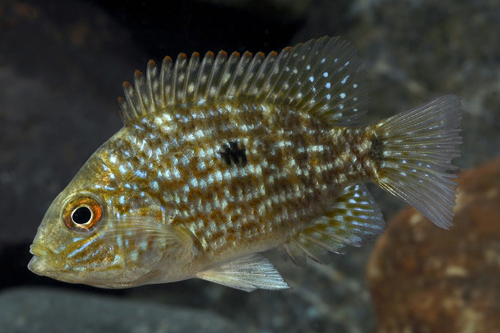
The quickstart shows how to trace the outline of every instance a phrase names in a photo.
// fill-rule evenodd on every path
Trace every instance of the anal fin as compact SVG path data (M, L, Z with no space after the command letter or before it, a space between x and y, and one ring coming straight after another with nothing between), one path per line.
M338 198L334 205L322 216L318 217L310 226L303 230L278 249L285 260L289 258L297 265L301 267L306 266L306 256L320 263L325 264L329 261L329 257L328 252L342 253L346 245L360 246L362 240L375 237L383 232L384 224L383 217L371 194L367 190L366 186L362 184L346 187L342 196Z
M217 265L196 274L198 278L233 288L249 292L259 289L277 290L290 289L289 285L284 281L280 274L271 262L266 258L260 254L252 254L252 255L236 259L232 261Z

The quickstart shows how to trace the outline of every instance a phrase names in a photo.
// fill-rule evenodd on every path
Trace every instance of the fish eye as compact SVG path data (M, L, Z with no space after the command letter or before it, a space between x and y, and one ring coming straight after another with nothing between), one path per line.
M90 231L102 217L102 206L94 199L90 197L79 197L67 203L63 213L63 217L65 224L70 230L77 231Z
M79 224L84 224L89 222L92 218L92 212L90 208L86 206L80 206L75 209L72 213L72 214L71 218L74 223Z

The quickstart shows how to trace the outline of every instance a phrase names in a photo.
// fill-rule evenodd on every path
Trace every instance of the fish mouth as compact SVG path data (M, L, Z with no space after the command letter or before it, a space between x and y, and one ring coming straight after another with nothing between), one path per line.
M33 243L30 247L30 252L33 256L28 265L28 269L34 273L38 275L45 275L53 269L50 263L54 257L54 253L49 249L37 243Z
M30 246L30 250L29 250L32 255L41 257L44 256L48 255L53 252L47 248L43 246L38 243L34 243Z

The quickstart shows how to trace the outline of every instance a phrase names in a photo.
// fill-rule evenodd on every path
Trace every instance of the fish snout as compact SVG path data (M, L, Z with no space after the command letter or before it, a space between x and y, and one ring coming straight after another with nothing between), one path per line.
M49 270L53 269L53 263L55 263L55 253L51 250L44 246L38 243L33 243L30 247L30 252L33 256L28 265L28 269L34 273L40 275L46 275Z

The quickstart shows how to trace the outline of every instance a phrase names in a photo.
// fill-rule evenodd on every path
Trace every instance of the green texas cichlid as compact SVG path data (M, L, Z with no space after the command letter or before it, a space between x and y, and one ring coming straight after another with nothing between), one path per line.
M284 257L303 267L307 258L325 264L329 252L341 252L346 245L359 245L362 240L383 233L383 216L363 183L373 182L416 208L439 227L448 228L451 224L456 192L456 168L450 161L459 155L461 106L457 96L441 97L421 106L371 125L358 125L365 111L366 87L359 60L350 44L337 38L326 37L283 49L280 53L234 54L208 52L202 60L197 52L189 59L181 53L174 64L168 56L159 69L152 60L148 65L146 75L136 71L134 85L124 83L125 99L120 99L124 127L97 150L50 206L39 228L30 250L33 255L29 267L33 272L60 280L108 288L120 288L198 278L249 291L257 289L284 289L289 287L274 266L260 253L276 247Z

